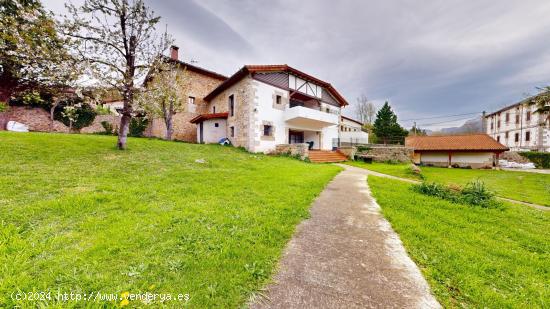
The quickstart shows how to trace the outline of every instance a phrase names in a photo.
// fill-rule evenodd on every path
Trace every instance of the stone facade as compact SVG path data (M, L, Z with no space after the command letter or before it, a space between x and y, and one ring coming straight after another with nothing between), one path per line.
M301 144L282 144L276 145L275 154L282 154L294 156L300 156L300 159L303 160L309 157L309 145L304 143L299 143Z
M42 108L36 108L20 106L11 106L8 111L0 114L0 129L5 130L5 127L8 121L16 121L24 124L28 126L30 131L47 132L69 133L69 128L59 121L53 121L53 128L50 118L50 114ZM115 115L98 115L90 126L81 129L79 133L90 133L103 132L104 130L101 124L102 121L107 121L117 128L120 121L120 117Z
M184 111L177 113L173 118L173 139L190 142L197 142L197 134L196 125L189 122L189 121L200 114L212 112L211 110L208 110L208 103L204 101L204 97L220 84L224 81L189 70L184 74L188 74L190 85L187 93L182 95L185 101L185 106ZM166 134L166 125L162 118L151 119L148 127L145 132L145 136L154 137L165 138ZM196 104L189 104L188 97L193 97Z
M208 113L218 113L229 112L229 97L233 94L234 106L234 115L229 114L227 121L227 136L233 145L237 147L244 147L248 149L254 144L254 127L250 125L255 105L255 87L253 87L254 82L250 77L246 77L241 80L216 96L208 105ZM234 127L234 136L231 136L231 128Z
M406 147L384 146L373 146L368 149L362 151L358 151L357 155L361 155L369 157L372 157L373 161L378 162L382 162L393 161L410 163L414 152L412 148Z

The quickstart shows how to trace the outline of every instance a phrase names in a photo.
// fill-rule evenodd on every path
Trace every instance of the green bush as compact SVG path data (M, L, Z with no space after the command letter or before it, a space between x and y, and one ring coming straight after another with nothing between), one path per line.
M144 132L147 127L148 123L148 119L145 117L133 117L130 122L129 129L129 133L128 135L132 137L142 137Z
M70 122L68 117L63 114L66 106L71 105L77 107L76 114L76 118L73 124L72 123L72 128L79 130L92 124L97 114L93 107L86 103L82 103L78 100L73 100L71 101L66 101L61 103L55 108L54 113L54 119L63 123L64 125L69 126Z
M0 101L0 112L4 112L8 110L9 107L7 103L6 102Z
M99 115L108 115L112 114L111 110L107 107L105 107L101 105L97 105L96 108L96 113Z
M460 192L460 201L469 204L489 208L497 205L496 202L494 193L488 190L485 185L482 181L477 180L468 183Z
M546 153L534 151L530 151L528 152L520 152L519 154L533 162L537 168L550 168L550 153Z
M362 145L358 145L357 147L356 145L357 151L358 153L363 152L365 152L371 149L371 147L366 146Z
M413 190L422 194L435 197L453 202L488 208L497 208L501 206L501 203L496 200L494 193L488 190L483 182L479 181L474 181L468 183L464 188L456 190L439 183L432 182L432 183L425 182L413 186Z
M114 129L111 123L107 121L101 121L101 124L105 131L103 132L102 133L106 135L112 135L114 131Z
M414 190L425 195L434 196L443 199L453 201L457 201L458 199L457 193L456 193L446 186L445 185L433 182L423 182L420 184L413 186Z

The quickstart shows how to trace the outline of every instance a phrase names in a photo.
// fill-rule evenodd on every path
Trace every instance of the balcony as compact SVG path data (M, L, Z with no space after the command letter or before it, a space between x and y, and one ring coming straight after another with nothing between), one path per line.
M296 106L285 109L284 120L290 125L296 127L310 129L315 129L319 130L325 127L336 125L338 125L339 121L337 114L324 112L317 109L314 109L302 106Z

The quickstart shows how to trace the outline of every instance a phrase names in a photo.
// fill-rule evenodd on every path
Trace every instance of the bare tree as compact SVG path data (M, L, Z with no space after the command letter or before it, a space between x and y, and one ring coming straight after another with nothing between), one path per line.
M70 16L65 18L65 27L64 34L75 39L77 43L76 52L80 60L89 64L88 72L95 80L120 92L124 103L118 135L117 147L125 150L130 121L133 115L134 107L134 96L147 73L159 65L159 59L171 44L171 40L166 32L159 35L156 26L161 19L150 8L146 6L143 0L86 0L83 5L77 8L72 4L67 5Z
M369 101L367 97L363 94L361 96L357 98L356 113L359 118L360 121L365 124L372 124L375 118L376 113L376 109L373 103Z
M172 140L173 128L173 117L176 113L184 111L187 104L186 100L190 86L190 77L185 66L178 63L175 64L166 62L159 68L157 72L151 74L148 80L146 89L139 93L137 100L139 106L149 115L162 118L165 121L166 131L165 139Z

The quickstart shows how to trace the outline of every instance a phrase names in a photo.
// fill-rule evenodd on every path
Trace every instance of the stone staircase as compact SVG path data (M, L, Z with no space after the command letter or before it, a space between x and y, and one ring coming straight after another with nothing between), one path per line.
M311 162L316 163L330 163L347 161L348 159L345 155L339 152L335 151L310 150L309 153L309 158Z

